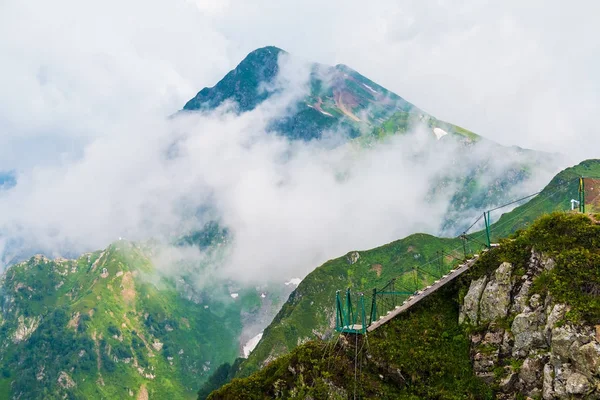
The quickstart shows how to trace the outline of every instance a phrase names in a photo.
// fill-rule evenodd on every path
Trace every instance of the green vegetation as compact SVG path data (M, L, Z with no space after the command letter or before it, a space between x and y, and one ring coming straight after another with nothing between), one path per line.
M555 261L555 267L544 271L534 280L533 290L543 296L551 295L555 301L568 304L572 310L566 317L573 322L585 322L593 326L600 323L600 271L597 267L600 257L600 225L596 220L585 215L566 212L558 212L540 217L529 227L501 241L501 246L485 253L469 272L370 334L366 337L350 335L325 341L312 340L270 363L263 369L245 378L237 378L210 395L210 399L313 398L347 398L355 395L359 398L419 399L424 398L447 399L494 399L493 387L476 378L472 369L469 335L473 329L481 328L458 324L458 307L472 280L494 272L502 262L511 262L519 275L537 269L531 261L532 250ZM501 362L517 371L522 367L522 360L507 358ZM504 372L502 363L495 372L499 377Z
M265 82L271 82L279 71L278 58L284 51L276 47L269 46L251 52L235 69L231 71L213 88L204 88L192 99L185 104L184 110L214 109L228 99L235 101L238 105L240 111L248 111L254 108L273 93L266 90L260 90Z
M578 198L579 177L583 176L590 177L600 177L600 160L586 160L573 167L567 168L554 177L538 196L532 199L524 205L512 211L501 216L499 220L493 225L492 234L494 239L504 238L516 230L526 227L541 215L557 211L564 211L570 209L570 200Z
M446 249L446 254L458 257L462 249L460 239L445 239L423 234L416 234L373 250L359 252L359 259L352 265L350 253L346 256L331 260L315 270L304 279L281 309L271 324L264 332L263 338L246 362L242 363L241 374L246 374L259 368L270 356L284 354L304 341L315 338L313 331L318 331L325 335L330 331L330 322L334 314L335 290L350 287L353 292L369 291L374 287L381 287L393 277L404 277L402 284L414 289L413 267L433 260L438 256L437 250ZM432 280L430 276L418 274L421 285ZM435 262L427 267L436 274L438 267ZM444 265L445 270L450 269L452 257Z
M235 376L239 368L239 366L244 359L242 358L237 358L233 364L225 363L218 367L215 371L209 378L202 386L198 392L198 399L202 400L206 399L211 392L218 389L224 385L232 380Z
M155 271L149 256L154 249L119 240L104 251L84 255L76 260L50 260L39 255L9 268L2 279L0 343L1 368L0 397L43 398L125 398L146 391L151 398L194 398L199 387L218 365L235 359L238 355L239 339L243 327L242 314L251 316L262 308L260 293L254 288L239 288L237 300L230 298L227 283L211 285L209 289L194 289L189 275L177 279L163 278ZM197 280L202 267L187 271ZM207 237L198 237L198 245ZM274 287L269 293L278 293Z
M147 391L151 397L194 397L197 389L220 364L233 362L237 355L243 314L252 315L262 304L254 288L240 289L238 300L231 299L225 282L204 290L194 290L192 283L200 270L192 269L174 279L157 276L147 254L152 250L120 240L103 252L85 255L76 260L50 260L37 256L8 270L2 280L0 343L0 397L90 397L119 398ZM416 234L373 250L361 251L356 261L351 254L329 261L306 277L264 333L263 339L248 360L239 365L239 376L247 375L260 368L267 361L319 336L330 337L335 290L349 287L355 292L382 286L396 276L400 285L412 289L429 284L433 278L428 274L450 269L456 257L462 257L462 242L456 238L439 238L422 234ZM272 123L270 128L292 139L308 140L319 137L327 130L340 128L365 147L383 137L408 131L419 120L429 128L440 127L461 140L467 147L483 141L474 133L433 118L398 96L343 65L332 67L314 65L307 96L292 107L296 112ZM213 88L205 88L184 106L185 110L213 109L229 98L238 103L240 112L251 110L278 90L262 90L278 73L278 58L284 51L268 46L253 52ZM467 206L485 208L527 177L530 167L537 162L537 153L517 150L524 161L516 163L508 174L489 188L480 181L490 167L487 163L477 164L454 182L441 176L435 191L454 185L461 188L452 202L451 211L461 212ZM600 163L591 160L560 174L539 197L500 218L492 230L493 238L499 238L527 225L542 213L568 208L570 198L576 198L576 184L570 179L579 175L600 176ZM179 244L194 245L206 250L227 241L229 233L216 223L183 238ZM220 368L209 384L216 386L238 371L237 361L233 366ZM591 255L578 251L562 261L578 266L591 262ZM573 317L594 318L594 309L584 309L583 304L589 297L580 298ZM560 294L560 277L548 274L545 285ZM473 254L481 247L471 241L466 251ZM446 383L428 380L438 390L445 390ZM440 265L436 262L439 250L445 250L446 257ZM425 273L414 273L414 266L427 264ZM447 226L454 227L458 217L450 214ZM588 274L576 278L583 285ZM471 237L482 241L480 231ZM596 288L590 287L587 294L594 295ZM508 150L498 145L499 154Z
M292 294L270 325L266 328L262 339L246 361L242 363L238 377L248 376L274 357L287 353L302 343L317 337L316 332L326 339L332 332L335 292L350 287L353 292L364 292L369 295L374 287L382 288L391 278L397 278L400 285L409 290L415 290L413 266L427 264L423 268L432 274L418 274L418 286L423 287L431 283L434 275L439 275L438 251L443 250L446 256L441 270L446 271L464 257L462 243L459 238L440 238L423 234L415 234L408 237L368 251L358 251L359 259L352 265L350 254L327 262L309 274ZM590 176L600 176L600 160L588 160L557 175L538 197L502 216L491 228L493 241L526 227L541 215L557 210L569 210L571 199L577 196L577 177L583 174ZM467 253L472 254L480 251L485 240L485 230L468 235L475 240L467 242Z
M258 372L246 378L238 378L210 395L208 399L256 399L279 398L335 398L344 399L355 396L359 398L409 399L435 398L442 399L492 399L491 389L473 375L469 353L469 340L458 323L458 306L452 299L456 292L456 287L449 287L427 299L408 313L396 319L368 336L368 340L361 336L349 336L345 340L336 339L329 342L311 341L272 362Z
M501 241L502 246L496 251L485 254L475 268L470 272L471 276L491 271L501 261L510 261L521 273L530 259L532 248L557 262L556 267L541 273L534 282L532 291L544 295L549 292L557 302L569 304L571 308L567 318L576 323L583 321L593 325L600 324L600 255L600 226L588 216L582 214L557 212L542 217L525 231L520 231L509 239Z

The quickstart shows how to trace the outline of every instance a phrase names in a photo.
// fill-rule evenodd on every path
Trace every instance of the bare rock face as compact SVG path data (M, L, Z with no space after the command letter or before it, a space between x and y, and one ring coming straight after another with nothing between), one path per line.
M552 336L552 331L559 321L560 321L564 318L566 313L570 310L566 305L562 304L557 304L552 307L549 307L550 311L547 318L546 324L544 328L544 335L548 344L550 345L552 340L553 334Z
M480 310L479 321L483 323L506 317L507 313L510 308L511 292L512 287L511 280L513 266L509 263L504 262L496 271L493 278L487 284L482 294L479 306Z
M572 374L567 378L566 386L566 390L567 394L582 395L586 394L590 388L590 384L587 378L583 375L576 372Z
M537 395L542 392L543 384L543 371L547 356L539 355L538 356L527 358L524 361L519 374L519 380L516 386L523 393L533 396Z
M552 329L551 344L552 350L558 360L567 362L570 357L570 348L572 344L576 341L578 337L578 333L573 326L567 325L566 326L556 327Z
M21 315L18 318L18 325L13 335L13 342L18 343L28 339L31 335L38 327L42 318L36 317L28 318Z
M477 324L479 321L479 305L482 294L487 282L487 276L483 276L482 278L472 281L462 304L459 316L459 323L464 323Z
M350 264L354 264L359 260L360 256L359 252L355 251L353 251L347 255L347 259Z
M541 272L555 268L554 260L533 252L525 276L514 276L513 266L507 263L500 265L490 277L484 276L471 282L469 289L460 307L459 322L476 326L475 333L471 334L471 355L475 374L498 389L497 399L513 399L518 395L528 398L559 399L600 399L600 327L567 323L565 317L570 309L567 305L554 302L549 294L531 294L531 288L534 280Z
M574 343L571 348L571 354L574 364L578 370L588 378L592 378L595 376L600 376L600 344L594 341L577 347L577 342Z
M76 386L76 385L75 381L71 378L71 376L64 371L61 371L57 380L57 382L61 387L65 389L69 389Z
M543 332L546 320L543 310L535 310L537 311L526 312L516 315L511 328L513 334L515 339L512 352L514 357L525 357L532 349L536 349L546 347L546 341Z
M523 312L527 305L528 300L529 296L529 291L532 283L530 279L525 279L522 284L520 290L514 298L512 303L511 312L517 314Z
M542 395L544 400L549 400L554 398L554 388L553 384L554 378L554 367L550 364L545 364L543 371L543 380Z

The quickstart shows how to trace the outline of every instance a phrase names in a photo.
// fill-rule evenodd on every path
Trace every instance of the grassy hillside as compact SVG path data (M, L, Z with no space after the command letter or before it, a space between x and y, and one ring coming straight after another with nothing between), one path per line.
M302 343L319 336L327 337L332 331L334 320L334 302L336 290L350 287L354 293L363 291L368 295L374 287L382 287L390 278L397 277L404 287L415 290L413 266L427 264L423 268L433 274L418 274L418 285L423 288L435 279L432 275L439 275L438 269L447 270L456 263L455 258L464 258L462 240L458 238L440 238L423 234L417 234L368 251L351 252L344 256L327 262L308 275L293 293L264 333L262 340L242 365L238 376L245 376L265 365L276 357L286 353ZM557 210L569 210L571 198L577 198L578 176L600 176L600 160L588 160L557 175L543 191L532 200L503 215L491 229L494 241L528 225L541 215ZM467 243L467 253L479 252L485 240L485 231L478 231L468 235L475 240ZM437 260L443 249L445 256L442 268ZM358 253L359 259L352 263L352 253ZM498 213L491 216L495 219Z
M555 213L541 218L530 227L483 255L467 274L429 297L405 313L365 337L349 335L326 341L315 340L307 342L248 377L235 379L210 395L209 399L324 398L361 398L414 399L430 398L443 399L493 399L499 387L485 383L475 376L470 353L470 325L458 325L459 305L472 280L492 273L502 262L511 262L519 274L526 273L533 248L556 260L555 269L543 271L533 282L533 292L545 298L550 294L556 301L566 304L572 310L565 316L568 323L584 323L590 326L600 323L600 276L598 268L594 268L600 256L600 226L595 219L576 213ZM498 371L504 371L504 363L519 365L517 360L509 357L502 361Z
M159 278L149 256L154 249L119 240L104 251L85 255L76 260L50 260L40 255L7 269L1 281L0 367L2 371L0 398L94 398L119 399L131 396L157 398L193 398L200 384L222 363L234 360L239 354L239 340L243 325L243 314L251 316L266 305L255 288L237 290L239 296L233 300L225 283L207 291L195 289L183 279Z
M373 250L358 252L360 258L352 264L352 252L342 257L329 261L308 275L290 296L273 321L265 331L261 342L242 366L244 372L255 370L274 357L287 352L303 342L313 338L317 335L326 336L331 334L331 327L334 316L334 298L336 290L349 287L357 291L366 290L382 286L392 278L406 273L406 286L412 287L413 283L412 269L414 265L432 261L436 256L439 249L456 249L461 246L460 240L438 238L423 234L416 234ZM420 275L421 284L425 284L428 276ZM431 264L430 269L437 269L437 265ZM459 256L459 251L455 250L454 255ZM446 264L446 270L450 265L449 260Z
M409 399L438 398L470 399L491 398L491 390L474 376L469 357L469 341L458 324L458 307L450 300L457 290L453 288L428 299L402 318L397 318L380 330L369 335L368 342L362 337L350 337L331 342L310 341L274 361L260 371L245 379L235 379L229 384L211 394L208 399L324 398L337 399L358 398Z
M593 159L584 161L577 165L566 169L556 175L537 197L535 197L522 206L515 209L509 213L501 214L501 210L491 214L492 222L501 215L497 222L493 225L492 234L496 240L507 236L518 229L521 229L527 226L541 215L557 211L569 210L571 206L570 199L578 200L579 177L585 177L596 178L600 177L600 160Z

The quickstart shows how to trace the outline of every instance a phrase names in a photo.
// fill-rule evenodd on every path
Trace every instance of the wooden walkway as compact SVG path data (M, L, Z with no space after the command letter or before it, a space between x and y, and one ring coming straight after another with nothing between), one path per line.
M464 264L460 264L456 269L452 270L446 275L443 276L440 280L436 281L430 286L416 292L416 294L408 298L401 306L397 306L385 316L381 316L380 319L372 323L367 329L368 332L372 332L380 326L386 323L406 311L426 297L433 293L465 272L476 262L479 257L476 253L473 258L467 260Z

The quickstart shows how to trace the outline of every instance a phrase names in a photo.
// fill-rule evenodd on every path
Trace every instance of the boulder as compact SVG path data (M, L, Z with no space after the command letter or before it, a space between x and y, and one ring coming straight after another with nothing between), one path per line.
M542 304L541 300L541 296L539 294L535 294L533 295L532 295L529 301L529 304L532 309L535 309L541 306Z
M566 363L555 366L554 371L554 396L557 398L563 398L567 396L566 387L566 383L568 378L572 373L570 368L570 364Z
M545 270L549 271L554 269L556 265L556 262L551 258L545 258L542 263Z
M590 389L590 383L586 377L580 373L574 372L567 378L566 383L566 391L568 394L581 395L586 394Z
M514 345L514 337L510 331L506 330L504 333L501 345L500 346L500 355L504 358L509 357L512 353L512 349Z
M523 385L523 391L530 392L537 388L542 389L542 374L545 362L542 356L535 356L537 357L526 358L519 372L519 378Z
M573 327L569 325L567 325L560 327L556 327L552 329L551 339L551 343L552 353L562 361L567 362L570 357L570 348L575 341L576 341L578 336L577 333Z
M360 256L359 252L355 251L352 251L354 252L350 252L347 256L347 259L349 263L350 264L354 264L359 260Z
M481 377L488 374L492 372L498 360L498 350L482 352L477 352L473 357L473 367L474 371L477 376Z
M551 345L552 335L552 331L556 326L557 323L563 319L566 313L570 309L564 304L556 304L551 307L549 304L548 308L549 310L547 313L548 315L545 327L544 328L544 335L548 344Z
M542 310L539 310L518 314L515 318L512 324L511 329L514 336L514 344L512 352L513 356L518 357L525 357L531 350L548 347L542 330L545 323L545 315Z
M487 322L506 317L510 307L510 297L512 286L511 279L513 268L512 264L505 262L495 271L494 278L490 280L483 291L480 302L480 322Z
M517 294L514 298L512 307L511 308L511 313L517 314L523 312L527 306L527 302L530 288L532 284L532 280L528 279L525 279L522 284ZM523 277L528 278L527 275Z
M463 305L460 310L459 321L460 324L465 323L478 324L479 304L482 293L487 282L487 276L484 276L477 280L472 281L468 291L464 298Z
M594 375L600 375L600 345L596 342L590 342L581 346L577 346L577 342L574 342L575 348L571 347L571 356L573 360L573 363L577 370L589 378L590 378Z
M554 388L553 381L554 369L552 365L548 363L544 365L543 374L543 382L542 395L544 400L550 400L554 399Z
M514 371L512 367L506 365L505 370L505 376L500 380L499 385L499 390L504 393L510 393L514 388L515 384L518 380L518 374Z
M505 333L503 329L498 327L494 327L490 326L488 331L485 334L483 338L483 342L484 344L493 345L497 347L502 344L503 340L504 334Z

